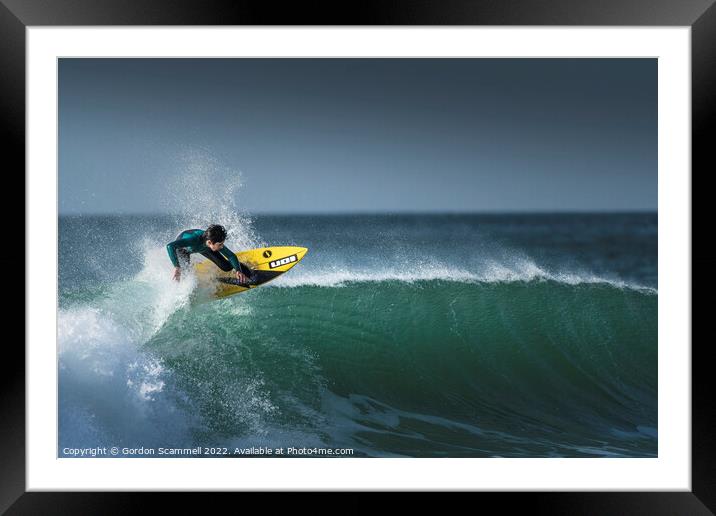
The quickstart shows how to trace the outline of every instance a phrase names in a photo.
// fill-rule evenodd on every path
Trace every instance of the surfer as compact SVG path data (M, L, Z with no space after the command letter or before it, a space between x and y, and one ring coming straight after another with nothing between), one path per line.
M171 261L174 266L173 280L179 281L181 277L181 265L188 266L190 262L190 255L197 252L210 260L224 272L235 270L236 280L240 283L248 283L251 276L251 270L239 261L234 253L224 245L227 234L225 228L220 225L210 225L206 230L196 229L190 229L181 232L174 241L167 244L167 250Z

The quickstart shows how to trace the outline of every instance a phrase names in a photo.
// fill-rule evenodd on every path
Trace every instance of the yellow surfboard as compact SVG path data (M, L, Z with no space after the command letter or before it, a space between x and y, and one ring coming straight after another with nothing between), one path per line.
M303 247L285 246L276 246L248 250L236 253L238 260L250 268L253 274L250 282L246 284L239 284L236 279L234 271L224 272L209 260L205 260L194 265L194 269L196 274L199 286L209 292L210 297L217 298L222 298L250 290L266 283L286 272L295 266L306 254L308 249Z

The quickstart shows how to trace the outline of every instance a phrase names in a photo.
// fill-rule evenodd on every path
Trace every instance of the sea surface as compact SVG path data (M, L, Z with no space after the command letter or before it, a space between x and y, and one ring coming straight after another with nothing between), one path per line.
M213 214L145 216L59 216L58 340L59 402L59 456L75 456L77 449L117 446L120 456L141 456L159 448L226 448L230 457L253 447L309 449L349 449L355 457L653 457L657 455L657 213L630 214L517 214L235 215L219 220ZM222 222L230 231L227 246L236 251L266 245L296 245L310 248L305 258L289 272L265 286L222 300L198 303L193 293L195 283L189 273L179 284L171 280L172 268L164 246L182 229Z

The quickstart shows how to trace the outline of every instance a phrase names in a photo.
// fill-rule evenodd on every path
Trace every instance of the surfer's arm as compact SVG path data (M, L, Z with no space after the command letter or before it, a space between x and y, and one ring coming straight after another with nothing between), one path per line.
M175 268L179 268L180 266L179 261L177 255L177 248L185 247L186 243L181 240L176 240L169 243L166 247L169 257L171 261Z
M221 254L230 262L234 270L238 271L243 272L242 264L239 261L234 252L225 246L218 252Z
M201 236L204 233L200 230L190 230L183 232L175 241L168 243L166 247L170 259L175 268L179 268L184 260L183 257L181 261L178 256L177 250L188 248L187 253L191 253L196 252L196 249L204 246Z

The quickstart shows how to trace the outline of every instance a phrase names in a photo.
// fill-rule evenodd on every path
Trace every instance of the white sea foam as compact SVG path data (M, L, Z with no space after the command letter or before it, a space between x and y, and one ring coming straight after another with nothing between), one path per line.
M410 266L392 265L388 267L371 270L357 270L346 267L306 268L301 269L301 264L293 271L278 278L268 285L275 287L284 287L288 288L305 286L342 287L352 283L396 281L410 283L422 281L437 280L467 283L502 283L550 281L571 285L590 284L602 284L622 289L629 289L656 294L657 289L640 285L612 277L604 277L587 272L567 271L551 271L540 266L530 259L522 258L505 263L494 260L487 260L473 270L435 263L426 263Z
M192 418L177 407L172 393L165 392L165 386L172 381L171 375L160 359L144 351L138 346L133 329L126 329L115 321L111 314L92 306L60 310L58 317L60 436L60 446L92 445L106 446L114 436L121 436L122 442L135 442L152 443L180 441L190 436L187 424Z
M60 370L74 374L76 379L98 383L115 383L119 386L124 385L141 399L151 399L147 394L153 392L161 392L164 384L162 376L165 372L163 366L159 360L139 350L130 331L126 331L113 320L111 315L95 308L77 308L59 311L58 324L58 345Z
M171 315L187 303L195 282L190 274L180 283L173 282L160 250L150 249L145 254L144 267L133 279L118 282L107 290L107 294L87 305L60 309L58 316L58 363L59 367L61 444L85 443L89 436L102 441L113 435L130 436L138 442L160 442L164 439L184 440L189 434L187 423L193 419L175 405L176 392L168 393L166 387L172 383L172 375L159 358L142 346L162 328Z

